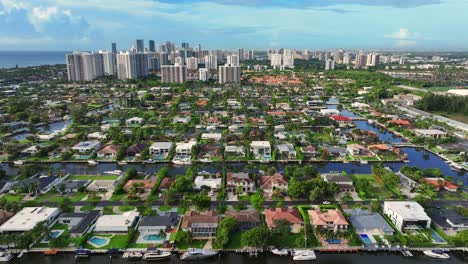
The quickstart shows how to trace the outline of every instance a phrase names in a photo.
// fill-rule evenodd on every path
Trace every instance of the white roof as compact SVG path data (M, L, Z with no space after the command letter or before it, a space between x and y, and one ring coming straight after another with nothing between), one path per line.
M176 143L176 150L187 149L192 149L193 146L197 144L196 143L195 141L192 141L188 142L180 142Z
M59 210L58 208L40 207L25 207L1 226L0 229L1 232L22 232L32 230L39 222L46 221L50 218L58 214Z
M251 144L252 147L271 147L270 143L268 142L270 141L252 141Z
M412 201L385 201L383 206L388 206L393 212L397 214L405 220L430 220L429 216L426 213L424 209L421 205L416 202Z
M170 149L172 148L172 144L174 143L170 142L154 142L150 147L150 149Z
M430 135L446 135L447 133L443 131L436 129L416 129L414 130L418 133Z
M217 189L221 188L222 179L220 178L205 178L202 176L197 176L195 179L194 184L195 182L195 188L200 188L203 186L207 186L213 189Z
M202 135L202 139L212 139L217 141L221 140L222 136L222 134L220 133L203 133Z
M134 223L135 219L140 215L138 212L134 211L128 211L130 212L126 212L121 215L103 215L98 218L96 222L95 231L98 232L112 231L125 230Z

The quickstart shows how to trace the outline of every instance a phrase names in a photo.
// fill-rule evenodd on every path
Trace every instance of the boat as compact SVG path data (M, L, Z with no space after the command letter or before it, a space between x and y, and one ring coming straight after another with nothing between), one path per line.
M216 256L218 253L218 252L211 250L204 249L188 248L186 252L181 255L180 259L183 260L198 260L205 259Z
M126 165L129 163L126 161L118 161L117 164L120 165Z
M432 258L443 259L448 259L451 257L448 254L443 251L439 250L426 250L422 252L424 253L423 254L427 256Z
M120 170L110 170L112 171L107 171L103 172L104 174L109 175L121 175L123 172Z
M361 160L360 163L363 164L368 164L368 161L366 160Z
M112 254L110 255L115 254L119 254L121 252L120 249L116 248L111 248L107 250L107 254Z
M287 256L289 253L287 249L282 249L280 250L276 248L272 249L271 252L275 255L283 256Z
M44 255L46 256L50 256L57 255L58 251L54 249L50 250L48 250L44 251Z
M1 251L0 254L0 262L6 262L10 261L13 257L13 254L9 251Z
M167 251L155 250L150 250L143 255L143 260L159 260L168 258L171 256L171 252Z
M75 258L86 258L90 256L91 254L91 250L80 248L78 248L75 253Z
M12 164L19 166L24 164L26 162L23 160L17 160L12 162L14 163Z
M450 165L450 167L454 170L459 171L463 169L463 167L462 167L458 164L454 162L453 161Z
M300 261L311 260L315 260L316 258L315 252L312 250L295 250L292 252L293 258L293 260Z
M143 254L139 252L133 251L128 251L123 254L122 258L132 260L138 260L142 258Z
M93 166L98 165L98 162L94 160L88 160L88 164Z
M22 258L23 255L29 251L25 250L21 250L19 254L15 257L19 258L17 259Z

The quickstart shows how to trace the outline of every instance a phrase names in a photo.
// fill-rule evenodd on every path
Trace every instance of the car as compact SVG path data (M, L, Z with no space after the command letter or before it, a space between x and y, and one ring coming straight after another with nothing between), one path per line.
M327 205L332 204L328 201L324 201L323 204L325 205Z

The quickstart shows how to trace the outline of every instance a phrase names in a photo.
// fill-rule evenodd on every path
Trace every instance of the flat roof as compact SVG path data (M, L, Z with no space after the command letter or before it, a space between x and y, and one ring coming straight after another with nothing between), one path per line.
M387 206L391 208L396 214L400 215L403 219L408 220L430 220L429 216L426 213L424 209L421 205L416 202L412 201L385 201L383 206Z
M58 208L42 207L25 207L19 212L11 218L0 227L0 231L12 232L17 231L23 232L24 231L28 231L32 229L39 223L43 221L47 221L52 215L58 214L59 210Z

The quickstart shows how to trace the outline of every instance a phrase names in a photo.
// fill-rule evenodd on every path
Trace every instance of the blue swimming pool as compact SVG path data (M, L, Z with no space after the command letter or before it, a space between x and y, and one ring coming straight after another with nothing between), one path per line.
M367 234L361 234L359 235L362 241L366 244L372 244L372 240L369 238Z
M144 239L148 241L159 241L164 239L165 238L158 234L151 234L143 236L143 240Z
M439 244L446 244L447 242L438 234L433 230L431 230L431 236L434 243Z
M341 244L341 240L337 239L329 239L325 241L329 244Z
M94 236L90 239L89 238L89 242L100 247L101 246L103 246L107 244L109 239L107 238L105 238Z

